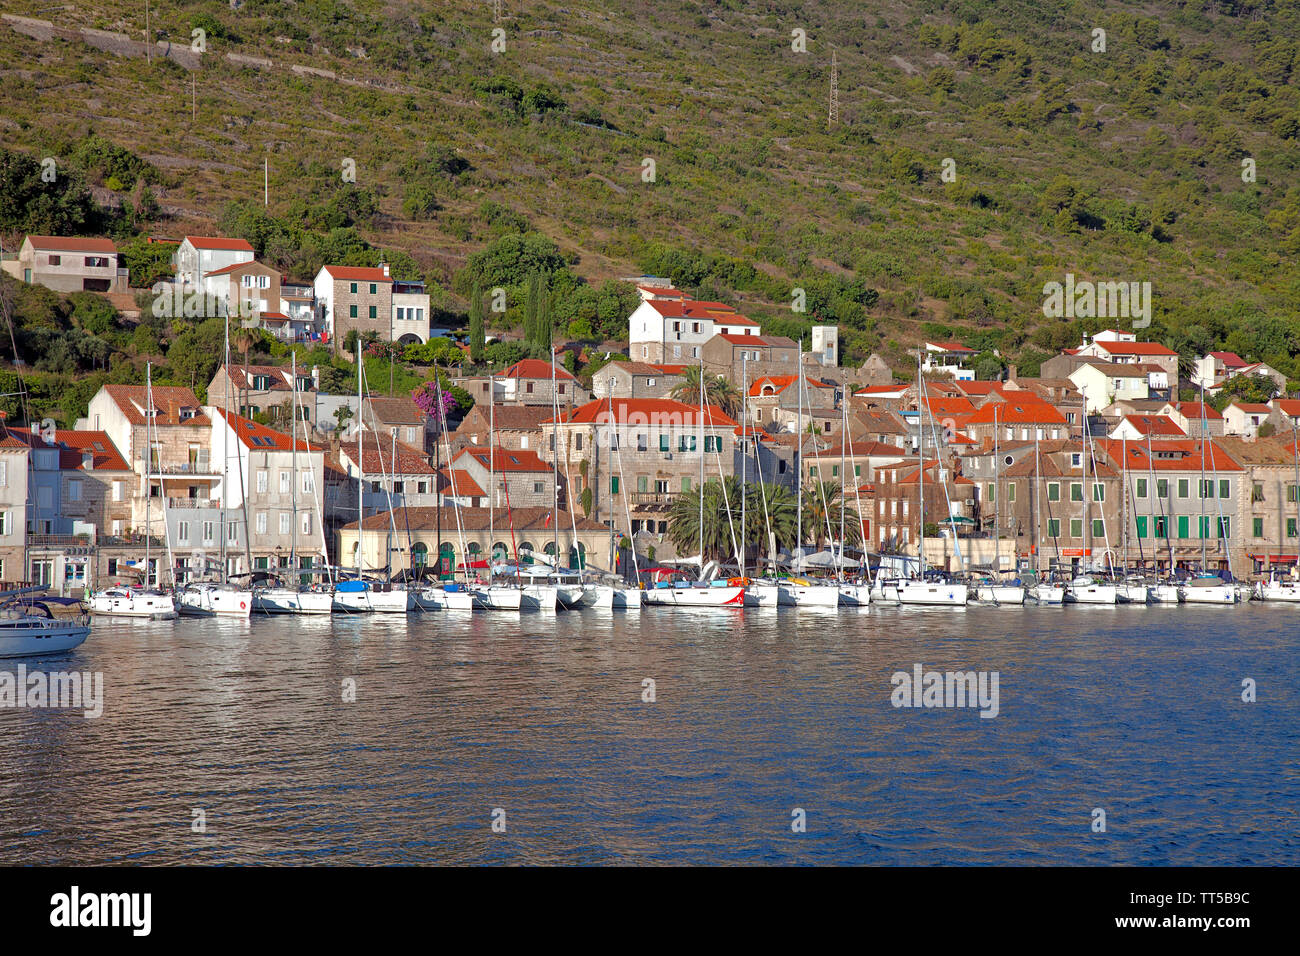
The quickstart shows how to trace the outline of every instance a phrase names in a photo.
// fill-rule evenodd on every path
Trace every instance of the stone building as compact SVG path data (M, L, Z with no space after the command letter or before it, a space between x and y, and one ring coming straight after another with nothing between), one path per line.
M41 285L62 293L86 291L106 293L126 293L128 286L127 270L119 268L117 248L111 239L43 236L26 236L15 259L3 261L3 270L22 282Z

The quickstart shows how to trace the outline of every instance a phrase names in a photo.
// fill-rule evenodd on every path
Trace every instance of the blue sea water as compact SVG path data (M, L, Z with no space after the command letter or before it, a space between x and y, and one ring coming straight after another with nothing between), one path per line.
M101 671L107 700L100 719L60 710L0 709L0 864L954 864L1216 865L1300 863L1299 609L1252 604L1239 607L1123 607L718 611L650 608L639 614L601 612L221 621L98 622L88 644L65 658L24 661L28 669ZM987 720L975 709L895 708L891 673L926 669L998 671L999 714ZM1246 677L1257 685L1257 702L1241 701ZM1093 832L1095 808L1106 811L1106 832ZM803 810L807 832L792 831L795 810ZM356 702L343 701L347 680L356 681ZM654 681L655 701L642 700L647 677Z

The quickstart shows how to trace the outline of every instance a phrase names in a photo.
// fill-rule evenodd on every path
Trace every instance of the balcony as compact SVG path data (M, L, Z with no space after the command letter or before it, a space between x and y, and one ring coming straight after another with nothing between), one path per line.
M662 492L628 492L629 503L635 506L660 504L665 505L670 504L679 493L666 491Z
M183 509L187 510L206 509L217 509L221 507L220 501L213 499L184 497L180 498L168 497L166 506L171 509Z

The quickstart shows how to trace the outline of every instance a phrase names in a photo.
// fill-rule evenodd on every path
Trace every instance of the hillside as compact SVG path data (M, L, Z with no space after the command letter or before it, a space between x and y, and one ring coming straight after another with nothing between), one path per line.
M426 275L442 308L462 313L472 281L518 286L521 277L482 251L501 238L532 231L551 238L573 273L596 289L607 279L643 272L666 275L700 294L736 302L774 331L796 335L815 320L841 325L847 363L876 350L905 372L905 348L923 337L958 337L1024 368L1116 319L1048 320L1041 311L1045 282L1079 279L1152 282L1155 321L1146 333L1188 355L1221 345L1300 378L1296 254L1300 247L1296 143L1300 133L1300 2L1103 3L900 0L866 13L850 2L502 2L503 20L493 22L493 4L258 0L178 3L152 12L150 27L177 41L205 29L207 53L146 60L118 44L76 29L142 32L140 4L99 0L59 13L58 31L0 22L0 128L6 148L33 157L71 157L91 130L145 160L155 207L86 162L80 169L102 203L131 202L113 229L172 235L221 229L245 233L269 262L302 279L332 247L323 238L304 255L297 237L355 231L372 246L405 253L400 266ZM580 312L555 309L561 332L605 334L615 327L591 293ZM827 124L832 43L838 67L838 124ZM49 16L41 2L16 0L10 14ZM807 289L809 312L791 311L791 288ZM262 209L263 159L269 167L270 210ZM345 158L355 161L356 184L341 181ZM791 49L794 29L806 31L806 53ZM504 52L492 53L493 28L504 30ZM1095 29L1105 30L1106 52L1093 52ZM1243 159L1254 160L1255 182L1243 181ZM643 181L644 160L654 160L654 182ZM378 254L344 242L348 256ZM6 218L6 247L20 231ZM940 176L948 158L957 180Z

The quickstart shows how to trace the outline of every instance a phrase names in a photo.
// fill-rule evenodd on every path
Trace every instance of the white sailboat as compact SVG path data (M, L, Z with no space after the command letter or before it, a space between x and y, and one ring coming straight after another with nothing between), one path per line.
M1065 602L1073 604L1114 605L1118 603L1118 590L1115 584L1086 573L1078 573L1066 587ZM1083 512L1083 527L1088 536L1087 540L1091 541L1091 503L1094 496L1088 486L1090 456L1090 433L1085 396L1081 392L1082 424Z
M1207 518L1205 514L1205 500L1207 490L1213 495L1218 472L1211 454L1211 482L1207 489L1205 475L1206 445L1208 441L1208 432L1205 411L1203 386L1201 392L1201 432L1199 438L1201 458L1200 493L1199 498L1201 505L1200 525L1201 537L1201 572L1184 583L1182 590L1183 603L1192 604L1229 605L1237 604L1238 596L1236 586L1208 570L1205 529ZM1218 517L1219 533L1216 538L1222 540L1224 529L1223 517L1221 511ZM1226 541L1223 541L1231 575L1231 554Z

